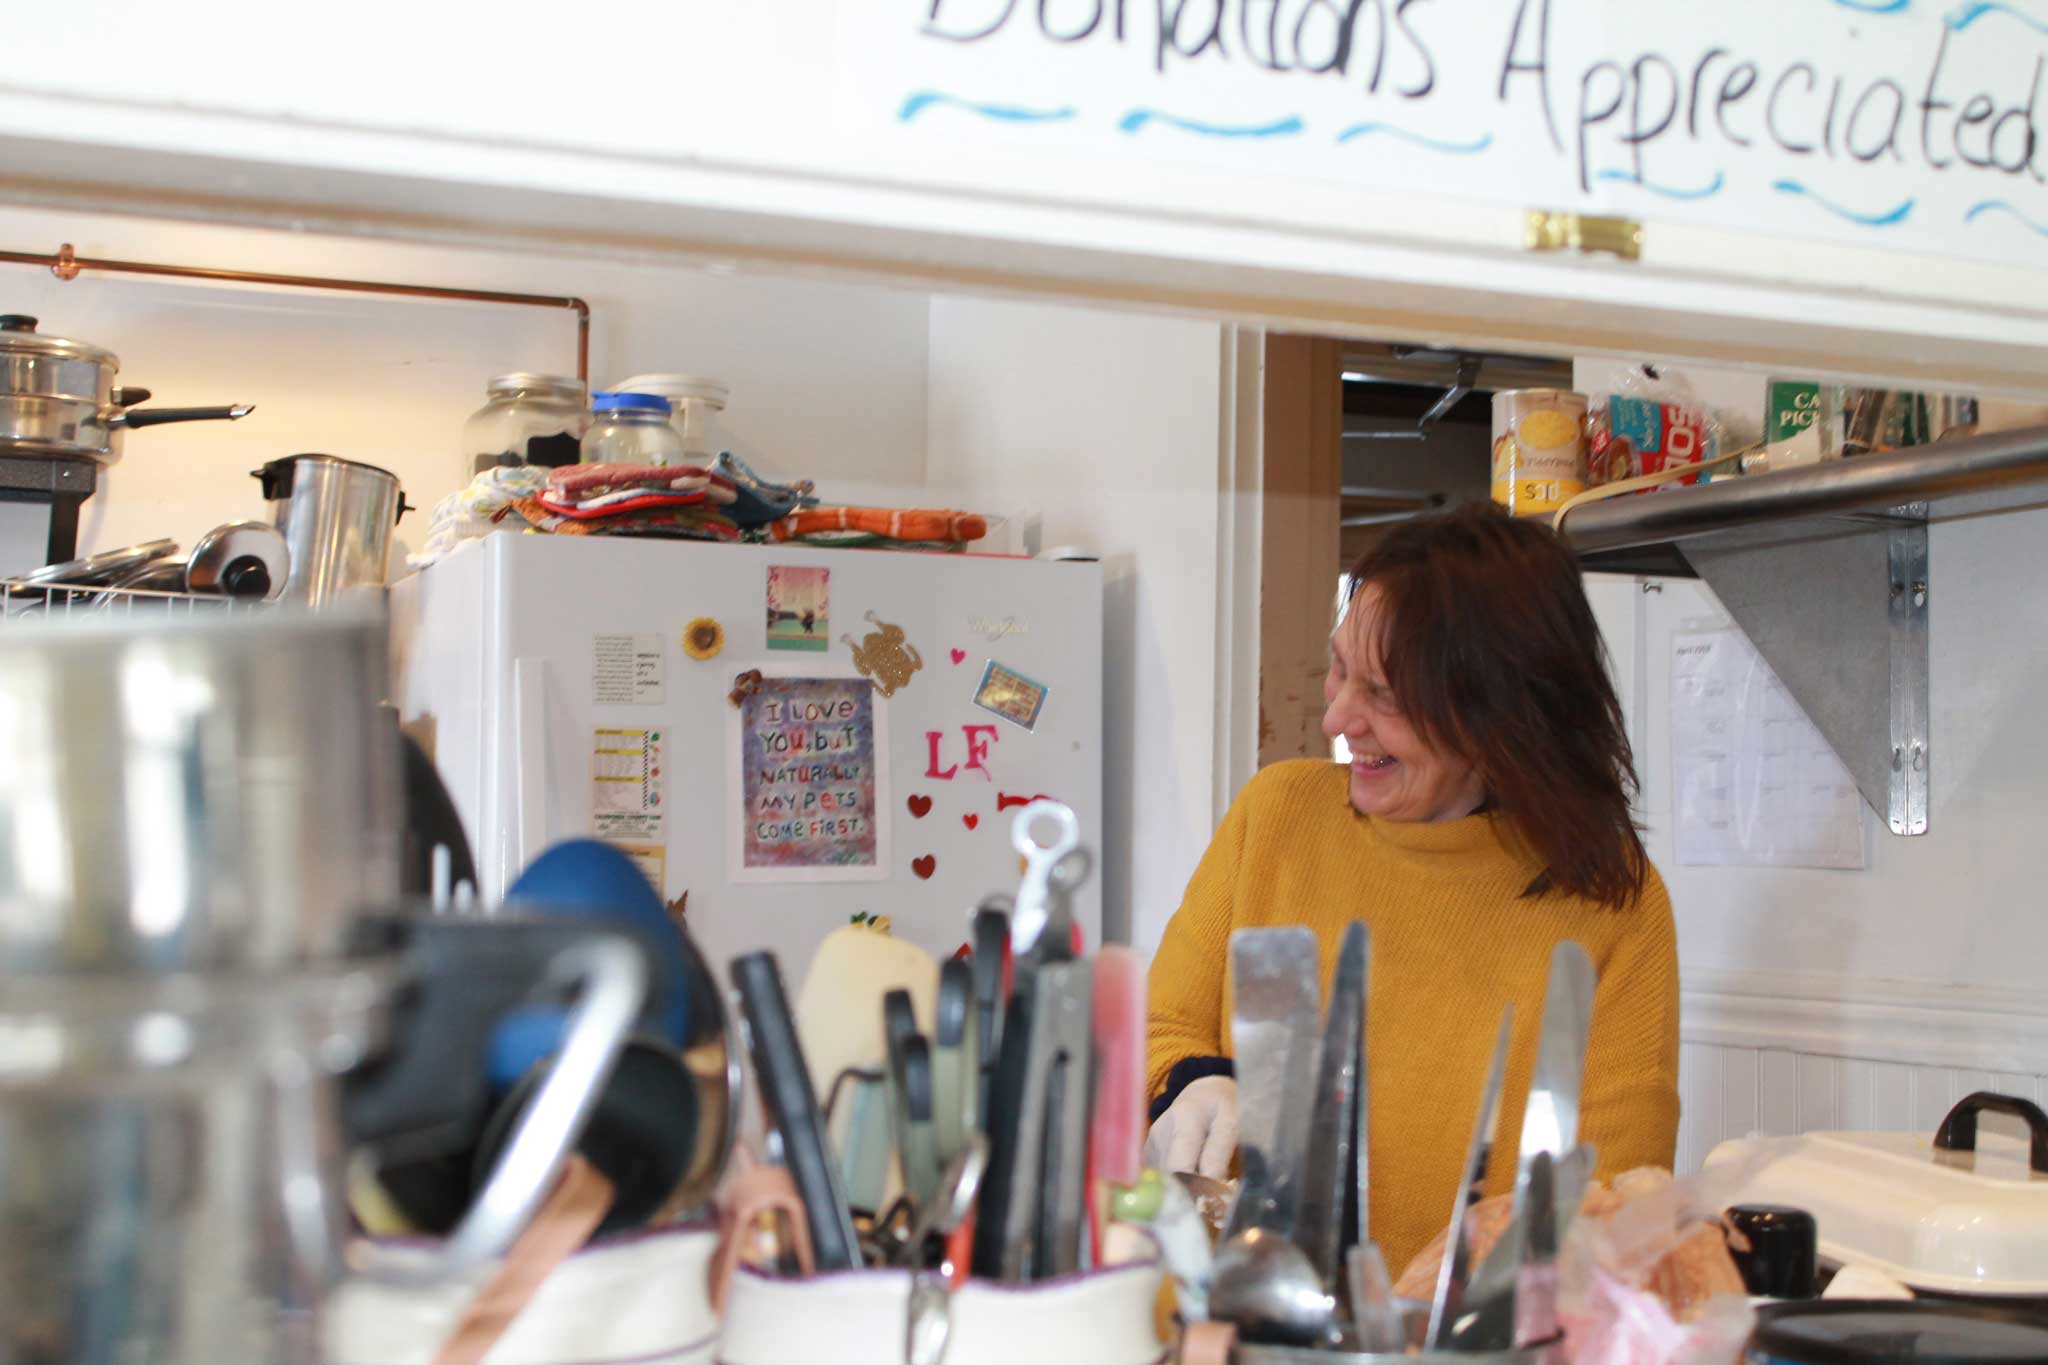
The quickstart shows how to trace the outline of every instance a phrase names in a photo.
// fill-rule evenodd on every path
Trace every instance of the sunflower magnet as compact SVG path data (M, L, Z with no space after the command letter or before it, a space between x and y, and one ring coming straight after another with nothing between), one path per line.
M701 661L711 659L722 651L725 641L725 633L721 623L714 618L700 617L689 622L682 635L682 646L686 654L693 659Z

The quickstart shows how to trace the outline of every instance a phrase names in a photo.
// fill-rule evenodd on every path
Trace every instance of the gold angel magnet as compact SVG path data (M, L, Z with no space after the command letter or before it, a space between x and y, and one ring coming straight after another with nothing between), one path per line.
M851 649L854 663L860 674L869 678L886 699L910 681L911 675L922 667L921 655L907 640L901 626L885 622L870 611L863 615L878 628L856 643L850 635L842 635L842 639Z

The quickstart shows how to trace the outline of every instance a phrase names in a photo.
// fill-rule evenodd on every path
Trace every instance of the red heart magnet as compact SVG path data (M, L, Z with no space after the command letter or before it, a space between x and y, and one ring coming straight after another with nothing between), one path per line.
M979 819L978 815L973 813L967 813L962 816L963 823L967 829L972 830L978 827Z
M912 794L908 799L907 804L909 811L914 818L922 818L928 814L932 807L932 800L929 796Z
M934 873L936 866L935 856L925 855L912 860L912 870L919 879L929 879Z
M962 663L966 657L966 651L956 648L950 650L951 662L955 665Z

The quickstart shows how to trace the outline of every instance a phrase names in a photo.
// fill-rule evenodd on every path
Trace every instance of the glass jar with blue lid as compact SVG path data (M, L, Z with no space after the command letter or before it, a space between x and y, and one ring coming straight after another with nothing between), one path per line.
M627 392L602 392L592 395L593 421L582 439L581 457L584 464L611 463L656 466L678 465L685 462L683 439L671 423L672 407L668 399L650 394Z

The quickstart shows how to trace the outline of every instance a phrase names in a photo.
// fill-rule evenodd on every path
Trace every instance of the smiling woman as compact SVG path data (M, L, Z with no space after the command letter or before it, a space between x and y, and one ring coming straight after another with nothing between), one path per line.
M1595 1148L1601 1175L1671 1162L1678 1115L1677 962L1670 903L1631 822L1632 761L1597 630L1571 551L1546 528L1479 503L1401 525L1353 567L1353 598L1333 637L1323 731L1349 746L1349 764L1304 760L1269 766L1243 788L1203 859L1153 961L1148 1076L1155 1120L1147 1157L1166 1168L1224 1175L1235 1147L1236 1112L1225 961L1236 928L1296 924L1315 930L1326 987L1345 926L1364 920L1373 935L1367 1039L1372 1236L1397 1268L1440 1231L1458 1182L1461 1142L1474 1120L1502 1008L1515 1007L1499 1135L1518 1133L1532 1072L1551 950L1564 940L1583 944L1600 973L1583 1085L1581 1137ZM1513 1163L1495 1162L1490 1193L1512 1182Z

